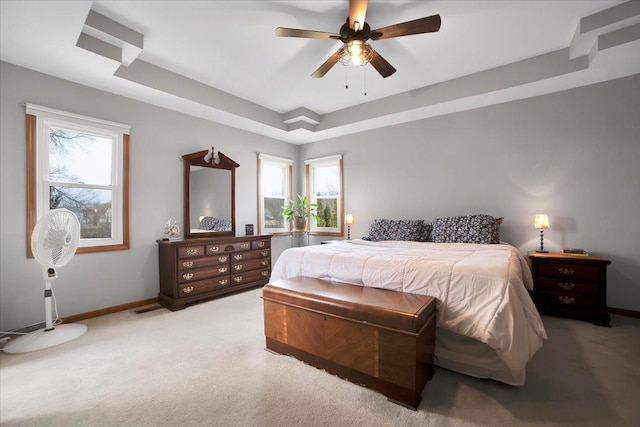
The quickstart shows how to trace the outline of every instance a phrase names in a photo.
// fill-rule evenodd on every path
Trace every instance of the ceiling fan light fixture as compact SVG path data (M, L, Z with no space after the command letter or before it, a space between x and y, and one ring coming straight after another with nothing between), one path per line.
M345 66L352 66L356 67L368 64L372 59L374 51L372 47L367 43L360 40L352 40L343 46L340 59L340 63Z

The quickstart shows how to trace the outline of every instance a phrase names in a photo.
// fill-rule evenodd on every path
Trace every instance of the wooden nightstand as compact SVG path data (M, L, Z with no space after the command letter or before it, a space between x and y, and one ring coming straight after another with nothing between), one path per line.
M592 256L573 256L555 252L545 253L530 252L528 255L532 262L532 272L534 284L533 299L540 312L550 314L589 320L600 326L609 326L610 316L607 310L606 297L606 269L611 260Z

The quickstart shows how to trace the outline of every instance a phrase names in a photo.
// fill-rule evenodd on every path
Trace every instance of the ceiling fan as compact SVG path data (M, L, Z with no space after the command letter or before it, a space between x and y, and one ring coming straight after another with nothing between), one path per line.
M370 63L384 79L395 73L396 69L368 44L367 40L378 40L423 33L436 32L440 29L441 22L440 15L435 15L371 30L370 26L365 20L368 0L349 0L349 16L340 29L339 34L317 31L279 27L274 31L277 37L291 37L339 40L343 42L343 46L324 62L310 77L321 78L339 61L345 65L361 66Z

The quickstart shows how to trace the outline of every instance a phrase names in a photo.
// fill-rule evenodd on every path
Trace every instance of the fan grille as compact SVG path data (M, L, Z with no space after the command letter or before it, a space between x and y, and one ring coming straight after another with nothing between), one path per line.
M67 263L75 253L78 245L80 232L80 224L75 214L67 209L57 209L51 211L40 219L33 230L31 242L33 255L40 264L49 267L58 267Z

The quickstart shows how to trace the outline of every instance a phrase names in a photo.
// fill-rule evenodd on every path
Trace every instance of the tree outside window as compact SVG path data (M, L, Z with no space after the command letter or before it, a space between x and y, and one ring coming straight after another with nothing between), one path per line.
M291 178L293 161L260 153L258 161L259 184L258 205L259 218L258 231L260 233L276 234L289 232L290 224L284 220L283 212L283 208L291 197Z
M337 155L318 159L314 159L306 161L307 174L307 193L310 194L310 201L318 205L318 217L316 221L312 221L311 228L311 232L314 234L341 236L343 233L343 225L340 219L343 217L342 170L342 155Z

